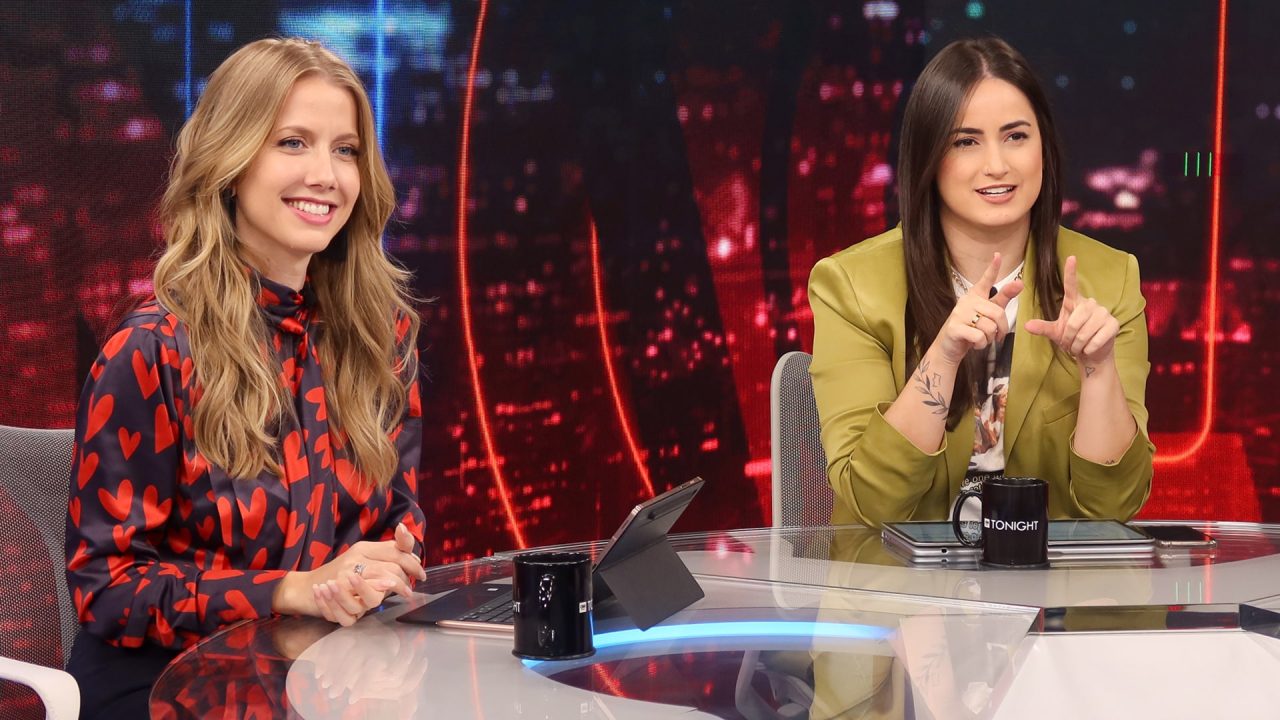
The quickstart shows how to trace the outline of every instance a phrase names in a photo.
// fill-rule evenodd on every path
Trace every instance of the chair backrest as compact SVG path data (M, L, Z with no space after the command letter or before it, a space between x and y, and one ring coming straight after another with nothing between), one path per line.
M70 471L74 445L74 431L69 429L41 430L0 425L0 505L3 509L0 537L3 541L3 566L0 570L0 595L6 599L2 603L21 613L22 628L8 628L16 638L0 646L0 655L61 669L80 626L66 584L64 547Z
M778 361L772 375L770 392L772 481L772 522L775 527L827 525L830 521L834 495L827 479L825 452L822 445L819 421L809 369L812 357L809 353L795 351L784 354Z

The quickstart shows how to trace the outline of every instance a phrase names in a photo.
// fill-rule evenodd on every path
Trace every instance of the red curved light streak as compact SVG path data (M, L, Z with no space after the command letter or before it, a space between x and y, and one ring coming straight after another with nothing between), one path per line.
M655 491L640 449L637 444L624 408L612 360L603 296L601 264L599 258L598 234L594 220L590 220L590 248L594 301L602 355L615 410L631 457L649 496L654 496Z
M480 0L465 91L461 127L457 198L458 266L460 301L464 339L477 415L489 465L502 505L518 548L523 549L527 547L523 534L518 523L507 487L501 471L488 418L484 394L479 372L472 327L468 265L467 204L470 172L469 159L470 130L478 56L487 12L488 0Z
M1205 388L1201 426L1195 439L1185 448L1172 453L1158 453L1154 459L1157 464L1177 463L1190 458L1202 448L1211 433L1216 395L1216 361L1217 351L1221 186L1223 171L1223 154L1222 150L1226 69L1226 36L1228 0L1220 0L1219 5L1213 147L1213 156L1218 163L1211 181L1211 204L1209 266L1206 333Z

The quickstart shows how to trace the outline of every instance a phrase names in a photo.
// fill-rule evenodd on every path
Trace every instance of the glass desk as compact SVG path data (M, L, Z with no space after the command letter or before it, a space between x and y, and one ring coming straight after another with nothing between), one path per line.
M1219 541L1215 550L1164 551L1145 561L1052 563L1048 570L991 570L972 563L914 565L882 546L877 532L859 527L780 528L677 535L672 542L707 594L705 598L646 633L598 626L596 656L578 661L530 663L512 657L510 634L468 633L394 622L395 617L467 582L510 581L510 554L430 569L412 603L395 603L347 628L308 618L275 618L228 627L179 656L161 676L151 696L155 717L446 718L622 718L703 717L762 719L849 717L906 718L1269 717L1280 702L1280 557L1280 526L1233 523L1193 523ZM599 552L604 543L586 543L557 548Z

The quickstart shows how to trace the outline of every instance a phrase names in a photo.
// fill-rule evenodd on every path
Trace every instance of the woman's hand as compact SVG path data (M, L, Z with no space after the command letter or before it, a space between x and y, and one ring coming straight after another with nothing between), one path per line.
M1063 351L1087 368L1093 368L1099 363L1111 360L1114 354L1114 343L1120 328L1118 320L1104 307L1091 298L1079 297L1075 256L1069 256L1065 262L1063 279L1064 287L1063 301L1057 319L1051 322L1038 319L1029 320L1025 327L1028 332L1048 338Z
M276 612L322 617L345 626L351 625L370 609L380 605L387 594L393 592L407 598L411 597L410 578L424 581L426 576L419 560L413 553L414 539L406 527L401 523L396 528L394 540L377 542L359 541L337 558L311 571L289 573L281 582L273 598L273 608Z
M941 359L953 365L958 365L970 351L983 349L1002 340L1009 331L1006 310L1008 303L1022 291L1024 285L1021 280L1016 279L1008 283L992 297L991 292L1001 267L1001 257L999 253L995 253L991 262L981 278L963 295L957 299L955 306L935 339L935 345L941 354Z

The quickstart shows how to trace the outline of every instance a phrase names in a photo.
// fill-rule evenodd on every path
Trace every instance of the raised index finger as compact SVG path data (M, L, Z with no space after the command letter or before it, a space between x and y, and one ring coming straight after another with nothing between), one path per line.
M1069 256L1065 262L1063 274L1064 293L1063 302L1063 310L1068 313L1074 310L1078 298L1077 267L1077 261L1075 256Z
M1000 253L995 252L991 262L980 279L971 287L969 292L983 299L988 299L990 295L990 291L998 277L1001 261Z

